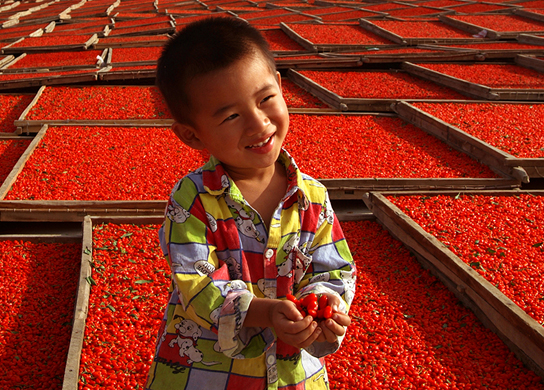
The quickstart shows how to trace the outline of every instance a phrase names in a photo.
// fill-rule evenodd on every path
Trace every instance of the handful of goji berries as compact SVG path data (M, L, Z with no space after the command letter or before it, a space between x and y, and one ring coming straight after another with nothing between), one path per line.
M328 297L324 294L319 296L319 298L316 294L312 293L307 295L303 298L299 300L294 295L290 294L286 295L287 300L292 301L300 312L303 317L309 315L316 319L326 319L331 318L333 312L332 307L328 305Z

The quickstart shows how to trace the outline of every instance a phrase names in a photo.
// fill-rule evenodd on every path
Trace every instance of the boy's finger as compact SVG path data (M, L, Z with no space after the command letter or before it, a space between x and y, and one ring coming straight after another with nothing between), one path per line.
M315 322L311 322L313 323L306 329L299 334L300 338L299 339L304 341L300 342L298 346L300 348L304 348L310 345L321 335L322 331L322 329Z
M341 336L345 334L346 328L338 323L331 319L327 319L329 320L324 321L324 327L325 327L337 336Z
M285 332L290 334L297 335L302 332L306 330L311 324L313 320L312 316L307 316L301 320L295 321L293 321L289 323L285 326Z
M348 326L351 324L351 320L349 316L341 312L337 312L333 314L331 318L333 320L338 324L342 326Z
M334 343L337 339L338 336L330 329L326 326L321 326L322 330L322 333L326 342Z

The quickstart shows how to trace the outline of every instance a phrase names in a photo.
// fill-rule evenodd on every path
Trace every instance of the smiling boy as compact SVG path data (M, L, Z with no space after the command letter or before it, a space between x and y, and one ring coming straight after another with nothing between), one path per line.
M275 67L274 58L260 33L244 21L234 18L214 17L188 25L165 46L157 67L157 83L175 119L172 129L181 141L195 149L208 151L212 157L205 166L181 179L173 190L167 205L165 222L159 234L163 250L172 270L171 293L159 334L154 361L149 372L146 389L327 389L328 384L323 357L337 350L350 322L347 311L355 290L355 267L338 222L330 205L326 190L319 182L301 173L282 145L289 127L289 115L281 90L281 78ZM331 318L319 322L310 315L303 316L292 301L285 299L288 294L303 297L311 293L326 295L334 313Z

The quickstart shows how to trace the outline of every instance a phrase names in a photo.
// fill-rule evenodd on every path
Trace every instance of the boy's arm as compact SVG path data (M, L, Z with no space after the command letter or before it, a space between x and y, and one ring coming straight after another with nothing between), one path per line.
M270 329L244 328L242 327L248 308L254 296L248 289L244 280L230 281L228 265L218 259L215 249L213 234L206 211L191 180L184 180L176 193L169 199L164 226L164 244L172 272L172 277L178 296L180 309L185 312L183 316L191 319L201 326L218 334L219 344L222 352L231 357L254 357L262 354L262 345L273 343L274 337ZM260 348L251 349L251 344L260 345Z
M348 312L355 293L355 283L356 269L350 252L339 222L331 206L327 193L323 204L324 216L323 221L317 229L309 251L312 261L312 265L297 287L296 291L299 298L312 293L317 295L326 294L332 306L337 306L332 319L334 323L327 320L319 324L323 331L317 342L305 349L318 358L334 352L338 349L345 334L345 329L350 323Z

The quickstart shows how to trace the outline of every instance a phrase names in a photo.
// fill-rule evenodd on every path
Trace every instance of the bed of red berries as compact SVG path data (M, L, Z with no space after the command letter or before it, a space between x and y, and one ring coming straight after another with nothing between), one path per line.
M544 325L544 296L542 280L544 269L544 196L523 193L518 195L506 196L459 194L455 196L440 195L430 196L401 196L388 198L424 229L446 245L451 251L476 270L493 285L499 289L538 322Z
M394 239L375 222L371 221L343 222L342 227L357 266L357 290L350 312L352 321L340 350L326 359L332 389L359 389L364 390L387 389L500 389L544 389L539 377L522 365L493 332L483 327L472 312L460 304L453 294L447 290L441 282L424 269L401 243Z
M156 87L140 86L84 86L80 87L46 87L36 103L30 110L24 119L29 120L92 120L96 121L113 119L117 120L136 119L167 119L171 117L162 96Z
M10 173L15 165L30 143L30 140L26 139L0 139L0 187L3 182Z
M72 323L81 257L81 244L41 243L34 243L26 241L0 241L0 276L2 280L2 287L0 291L0 389L61 389L72 329Z
M372 23L379 27L405 38L446 38L450 39L455 38L470 38L471 35L463 31L440 22L436 21L404 21L382 20L373 20Z
M437 178L498 177L486 166L478 163L464 154L451 149L447 145L412 125L394 117L367 115L301 115L297 114L290 117L290 129L285 142L286 149L292 154L302 171L317 178ZM307 137L310 130L313 137ZM327 160L330 164L322 164Z
M420 64L420 65L432 70L474 83L483 85L492 88L519 89L544 89L544 73L517 65L505 64L452 64Z
M304 51L304 48L287 36L285 32L280 29L267 29L260 32L265 38L269 44L271 51Z
M22 113L32 101L34 96L30 94L0 94L0 133L11 133L15 132L14 121L18 119Z
M457 127L467 133L507 153L520 158L544 158L544 109L544 105L534 104L482 103L426 103L414 102L413 106Z
M299 73L309 78L330 91L344 98L385 99L455 99L466 100L467 97L451 89L411 75L405 72L391 71L322 71L300 70ZM380 88L376 88L375 85L380 85Z
M68 200L154 200L166 199L175 183L190 170L200 167L209 156L183 145L168 128L84 127L62 126L49 128L42 140L28 160L24 168L8 193L5 199Z
M493 15L448 15L448 17L495 31L502 32L544 32L544 23L514 15L503 15L495 14Z
M375 34L365 30L356 25L347 25L343 24L333 25L301 24L288 24L289 28L302 37L315 44L348 45L390 45L392 42Z
M415 259L401 243L394 239L374 221L341 223L358 269L357 291L350 313L352 321L341 349L326 359L332 389L389 389L394 388L419 389L425 387L459 389L543 389L537 376L523 366L497 337L480 323L472 312L460 305L453 295L437 279L421 268ZM93 233L93 271L89 314L82 358L80 388L91 389L112 386L127 388L142 388L151 361L156 334L166 299L169 272L157 241L157 226L141 226L104 224L95 226Z
M112 48L112 55L111 59L112 63L131 62L143 62L156 61L160 56L162 50L162 46L153 46L149 47L142 47L120 48Z
M157 231L160 226L150 225L126 225L100 224L93 228L92 276L88 281L91 285L91 290L84 342L81 356L80 375L80 389L95 389L99 388L132 389L143 388L148 370L152 360L157 333L167 298L170 271L159 245Z
M26 38L20 42L12 45L9 47L49 47L53 46L76 45L82 45L86 43L92 36L92 34L84 35L79 35L64 33L61 35L54 35L50 34L45 34L40 37L30 37Z
M328 106L310 93L306 91L302 88L287 78L282 78L282 93L288 107L297 108L328 108Z

